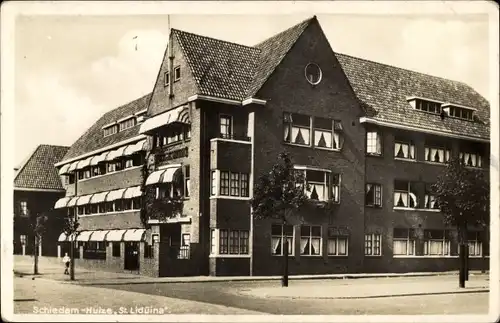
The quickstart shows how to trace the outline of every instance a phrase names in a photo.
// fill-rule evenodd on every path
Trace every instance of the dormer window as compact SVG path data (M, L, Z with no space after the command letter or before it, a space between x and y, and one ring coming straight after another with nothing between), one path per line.
M119 131L123 131L124 130L132 127L136 125L136 119L137 118L133 117L126 120L120 122L119 125Z
M475 109L464 107L455 106L450 104L443 104L442 106L443 110L448 116L465 120L473 120L474 115L474 111Z
M441 106L442 102L441 102L414 97L409 97L408 101L413 108L420 111L436 114L440 114L441 112Z
M115 134L118 132L118 125L114 124L114 125L109 126L103 129L104 131L104 137Z

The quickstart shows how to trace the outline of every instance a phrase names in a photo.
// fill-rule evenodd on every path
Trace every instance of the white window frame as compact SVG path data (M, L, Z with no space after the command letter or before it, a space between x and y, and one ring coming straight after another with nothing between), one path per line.
M228 139L233 139L233 131L234 133L233 124L233 116L228 114L219 114L219 133L221 138ZM225 127L225 131L227 130L228 133L223 133L222 130L223 125ZM227 120L228 124L223 124L223 120Z
M447 257L451 255L451 240L447 239L446 233L444 229L443 232L443 238L441 239L427 239L424 235L424 247L423 254L424 256L439 257ZM442 244L442 248L443 252L442 254L430 254L430 244L433 242L438 242Z
M174 82L179 81L181 78L181 66L176 66L174 69ZM178 71L178 76L177 74Z
M446 147L441 146L441 147L430 145L425 145L424 148L424 160L427 162L431 163L444 164L448 163L451 157L451 150ZM432 156L433 152L433 151L438 153L438 156L443 156L443 160L437 161L433 160ZM439 153L442 152L441 154Z
M323 254L323 233L322 226L318 225L302 225L299 227L300 231L300 256L313 257L321 257ZM316 240L319 238L319 253L313 254L312 253L312 243L313 239ZM308 239L309 248L308 253L302 253L302 240L304 239ZM314 236L312 235L312 231L313 227L319 228L320 230L320 236ZM307 236L302 236L302 228L304 227L308 227L309 229L309 235Z
M19 206L20 216L28 216L28 202L26 200L22 200L19 202Z
M283 117L283 121L284 139L283 137L284 142L291 145L295 145L305 147L311 147L313 144L313 125L312 118L313 117L298 113L285 112ZM293 142L292 137L292 133L294 128L303 129L308 131L308 143L301 144ZM307 126L298 125L294 125L293 120L293 114L298 115L296 114L309 118L309 125ZM290 140L286 140L288 136L290 136ZM290 119L287 121L285 115Z
M210 198L236 199L241 200L248 200L250 193L249 182L250 178L250 174L248 173L233 172L224 170L212 170L211 177L211 185ZM222 173L228 173L228 194L221 195ZM231 180L233 174L238 174L238 195L232 195L233 184ZM243 195L242 186L242 177L245 176L247 180L246 183L246 195Z
M382 185L377 183L366 183L365 188L365 204L366 206L375 207L382 207L383 199L382 195L383 195L382 189ZM373 200L373 204L368 204L366 198L369 192L370 188L372 189ZM377 191L378 189L379 197L379 201L377 201Z
M315 122L320 117L312 117L312 140L311 140L313 147L320 149L334 150L338 151L342 149L343 140L342 136L342 132L336 131L335 127L335 123L339 123L339 121L333 119L327 118L322 118L330 121L331 124L329 129L318 127ZM328 133L330 136L330 147L326 146L324 147L317 145L317 136L321 136L321 133Z
M211 228L210 255L216 257L249 257L250 253L250 247L249 249L250 241L250 234L249 230L244 230L234 229L236 230L221 228ZM221 232L227 232L227 253L220 253L221 241ZM231 253L231 232L237 232L237 253ZM246 239L246 253L242 253L242 240ZM242 233L246 236L242 238Z
M393 234L393 255L394 257L403 256L415 256L416 254L416 239L410 236L410 229L406 229L407 233L407 237L405 238L395 238ZM396 248L395 246L395 242L400 242L402 241L406 242L406 252L405 254L395 253ZM411 245L411 250L410 248Z
M348 254L349 246L349 236L347 235L334 235L336 236L331 236L327 237L327 255L330 256L347 257L349 253ZM339 251L339 240L345 240L345 254L340 254ZM334 241L335 243L335 253L331 253L330 250L330 241Z
M341 185L341 174L337 173L334 173L330 170L306 166L294 165L295 170L304 172L304 179L306 183L320 185L324 185L326 192L323 200L318 200L323 202L327 201L331 198L336 204L340 204L340 199L341 191L340 192ZM316 171L324 173L324 182L316 182L307 180L307 171ZM305 193L308 198L311 195L312 191L310 193L307 189L307 185L305 185ZM334 183L333 180L338 176L338 183ZM334 196L330 196L331 193Z
M382 256L382 247L383 249L382 240L382 235L379 233L370 233L364 235L364 250L365 256L378 257ZM376 251L375 244L377 241L379 244L379 253L375 255L375 249ZM367 253L367 242L370 242L369 253Z
M459 155L459 159L468 167L481 168L483 167L482 160L482 156L478 153L460 152ZM469 161L471 161L471 163L469 166L465 161L466 156L467 158L467 154L469 158Z
M419 207L419 203L418 196L411 191L411 184L416 182L413 182L405 180L398 180L396 181L407 182L407 191L397 190L394 187L393 202L394 208L395 208L417 209ZM406 194L407 196L406 201L406 205L402 206L398 206L397 203L398 199L397 194ZM410 202L414 199L415 206L410 206ZM395 183L396 179L394 182L395 187Z
M381 137L378 131L368 131L366 134L366 152L368 155L381 156L382 154L382 144Z
M467 242L469 253L469 257L475 258L482 257L483 249L483 244L481 239L480 238L480 233L477 231L471 231L474 233L475 237L474 239L470 239L468 236ZM458 244L458 250L457 254L461 253L460 252L460 244ZM479 250L479 252L473 252L477 250ZM469 235L472 232L468 232Z
M170 84L170 76L169 72L165 72L164 75L164 86L169 86Z
M285 226L291 226L292 228L292 236L284 235L284 225L282 224L271 224L271 255L274 256L282 256L284 255L283 248L283 242L285 238L290 239L291 237L291 242L289 242L289 248L291 252L287 254L290 256L294 256L295 254L295 228L294 226L290 224L286 224ZM281 248L280 253L276 253L274 252L273 243L273 238L279 238L280 240ZM281 230L281 234L280 236L272 234L272 226L280 226Z
M410 141L395 140L394 145L394 159L411 160L416 160L416 152L415 145ZM405 146L406 148L406 156L401 157L397 156L400 150L404 153L402 154L405 155L404 148ZM399 144L399 148L398 150L398 146Z

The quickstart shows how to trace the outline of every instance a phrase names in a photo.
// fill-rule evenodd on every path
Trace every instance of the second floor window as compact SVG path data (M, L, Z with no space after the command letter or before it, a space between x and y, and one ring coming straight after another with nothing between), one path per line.
M450 150L447 149L443 147L434 147L425 145L425 161L439 163L446 163L449 161L450 157Z
M311 117L306 115L298 114L284 113L284 141L290 143L300 145L305 145L310 146L311 132Z
M382 153L382 148L381 137L379 133L374 131L370 131L366 133L366 144L367 154L372 155L381 155Z
M341 126L340 122L331 119L316 117L315 116L313 121L314 133L314 145L315 147L335 149L340 149L342 145Z
M415 188L416 184L408 181L395 180L394 185L394 207L418 208L418 201L417 196L418 194Z
M439 209L439 207L437 203L436 202L436 198L431 189L432 184L426 184L425 190L424 201L424 207L427 209Z
M366 185L366 189L365 204L368 206L372 206L381 207L382 205L382 188L380 184L375 184L369 183L367 184Z
M220 134L222 138L228 138L228 139L232 138L232 116L226 115L220 115L219 121L220 125Z
M185 165L184 172L185 170L184 179L185 184L184 191L184 195L185 197L189 197L190 195L190 167L189 165Z
M482 166L482 157L478 153L474 153L460 152L459 157L462 162L467 166L472 167L476 167L481 168Z
M28 208L27 201L20 201L19 204L19 208L20 216L27 216L28 214Z
M212 174L211 195L227 196L240 197L249 197L249 175L245 173L239 173L226 171L214 170Z
M411 159L415 159L415 147L413 143L411 142L396 141L395 143L394 150L394 158Z
M340 203L340 175L321 170L307 169L305 172L305 179L307 183L306 189L306 193L307 197L313 200L323 201L327 201L330 199L336 203Z

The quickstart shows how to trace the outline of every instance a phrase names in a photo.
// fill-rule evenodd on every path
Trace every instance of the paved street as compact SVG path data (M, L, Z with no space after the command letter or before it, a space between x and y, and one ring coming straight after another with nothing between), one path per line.
M183 278L183 282L165 278L157 279L128 274L120 274L77 268L77 282L70 282L67 276L61 274L61 265L42 262L40 268L41 276L32 281L30 274L32 267L30 262L16 259L14 267L18 277L22 273L28 274L15 278L15 309L24 313L33 312L33 306L72 306L81 307L98 305L119 311L120 307L167 306L166 313L241 314L268 313L273 314L328 314L332 315L363 314L486 314L488 310L488 275L472 273L466 289L459 289L457 275L449 275L418 277L366 278L356 279L335 279L291 280L289 288L281 288L278 280L242 281L203 281L200 277Z

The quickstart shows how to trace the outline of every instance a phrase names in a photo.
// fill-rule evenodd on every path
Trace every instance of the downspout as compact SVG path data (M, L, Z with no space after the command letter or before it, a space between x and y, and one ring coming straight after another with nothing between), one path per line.
M168 46L169 52L168 54L169 58L169 98L170 100L174 97L173 90L173 83L174 79L173 70L173 58L174 60L173 51L173 34L170 30L170 37Z
M249 196L251 200L253 197L254 173L255 144L255 112L250 112L248 116L248 132L251 142L251 160L249 186ZM254 236L253 234L254 230L253 209L250 204L250 232L249 237L250 235L249 247L250 259L249 264L250 268L249 272L250 276L253 276L253 260L254 256L253 249L253 244Z

